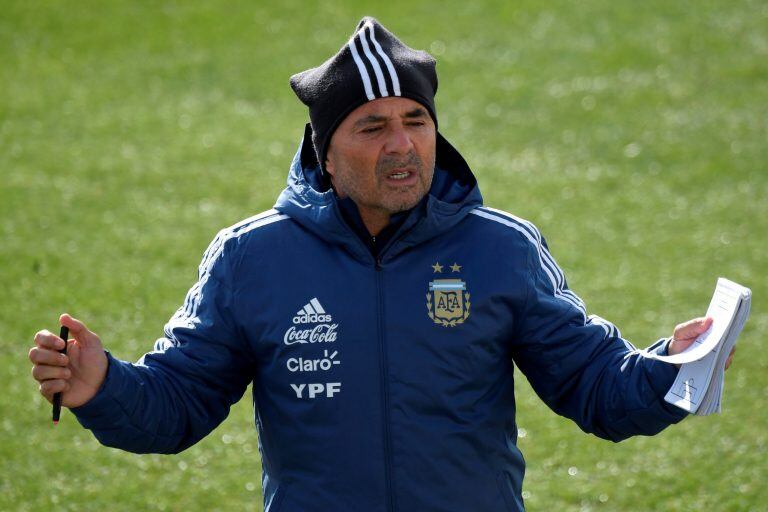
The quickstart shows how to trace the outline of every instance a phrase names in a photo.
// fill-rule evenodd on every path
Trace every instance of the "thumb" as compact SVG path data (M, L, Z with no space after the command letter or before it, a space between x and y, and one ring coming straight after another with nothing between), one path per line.
M67 327L72 337L84 348L91 348L95 346L100 346L101 342L98 336L89 330L84 323L78 320L66 313L65 313L60 316L59 321L61 325Z
M686 340L695 338L708 330L711 326L713 322L713 317L700 317L676 326L674 333L674 338L680 340Z

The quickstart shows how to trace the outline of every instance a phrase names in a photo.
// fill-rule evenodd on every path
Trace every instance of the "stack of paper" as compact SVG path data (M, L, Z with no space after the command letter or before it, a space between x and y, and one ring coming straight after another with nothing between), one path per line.
M749 315L751 296L751 290L724 278L719 278L716 288L706 314L714 319L711 328L701 335L683 352L670 356L660 356L646 352L645 356L681 366L676 379L665 397L666 401L692 413L699 415L706 415L721 412L721 401L724 383L724 373L725 363Z

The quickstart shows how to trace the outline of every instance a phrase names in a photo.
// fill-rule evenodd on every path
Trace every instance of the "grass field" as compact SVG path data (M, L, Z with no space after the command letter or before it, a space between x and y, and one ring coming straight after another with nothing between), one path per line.
M37 329L55 329L59 313L66 310L88 322L117 357L134 360L149 349L193 282L201 253L219 228L273 206L307 115L286 84L291 74L317 64L339 48L363 14L373 14L413 47L429 49L438 59L441 82L437 102L441 132L461 150L478 177L487 203L530 219L542 229L574 288L592 311L616 322L625 336L641 347L670 332L676 323L705 312L717 276L726 276L753 288L753 311L727 379L723 415L687 420L653 438L638 438L616 445L583 434L574 425L550 412L518 378L519 443L528 461L524 498L530 511L768 510L768 354L765 350L768 254L768 3L756 1L648 2L411 2L277 2L68 2L11 0L0 11L0 344L0 510L261 510L260 464L250 401L243 398L226 421L205 440L178 456L135 455L101 447L66 411L57 430L50 425L50 410L29 374L27 352Z

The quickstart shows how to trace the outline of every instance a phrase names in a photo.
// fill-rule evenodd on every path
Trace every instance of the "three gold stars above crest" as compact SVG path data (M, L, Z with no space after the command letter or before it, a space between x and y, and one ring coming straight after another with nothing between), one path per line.
M438 262L437 262L433 265L431 265L433 269L434 273L442 273L443 271L443 265L442 265ZM462 266L456 263L452 264L454 265L449 265L450 268L452 273L455 272L460 272Z

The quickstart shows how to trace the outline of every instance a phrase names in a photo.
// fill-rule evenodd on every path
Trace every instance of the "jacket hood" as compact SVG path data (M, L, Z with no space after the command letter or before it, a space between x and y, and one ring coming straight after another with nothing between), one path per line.
M405 249L424 242L453 228L473 209L482 205L482 198L476 179L463 158L438 131L436 145L436 160L434 176L426 201L422 201L423 206L412 209L390 244L382 253L382 263ZM305 228L331 244L343 246L358 259L369 262L371 254L343 218L335 195L320 167L312 143L312 129L307 123L304 135L291 164L286 187L279 196L274 208L280 212L288 215Z

